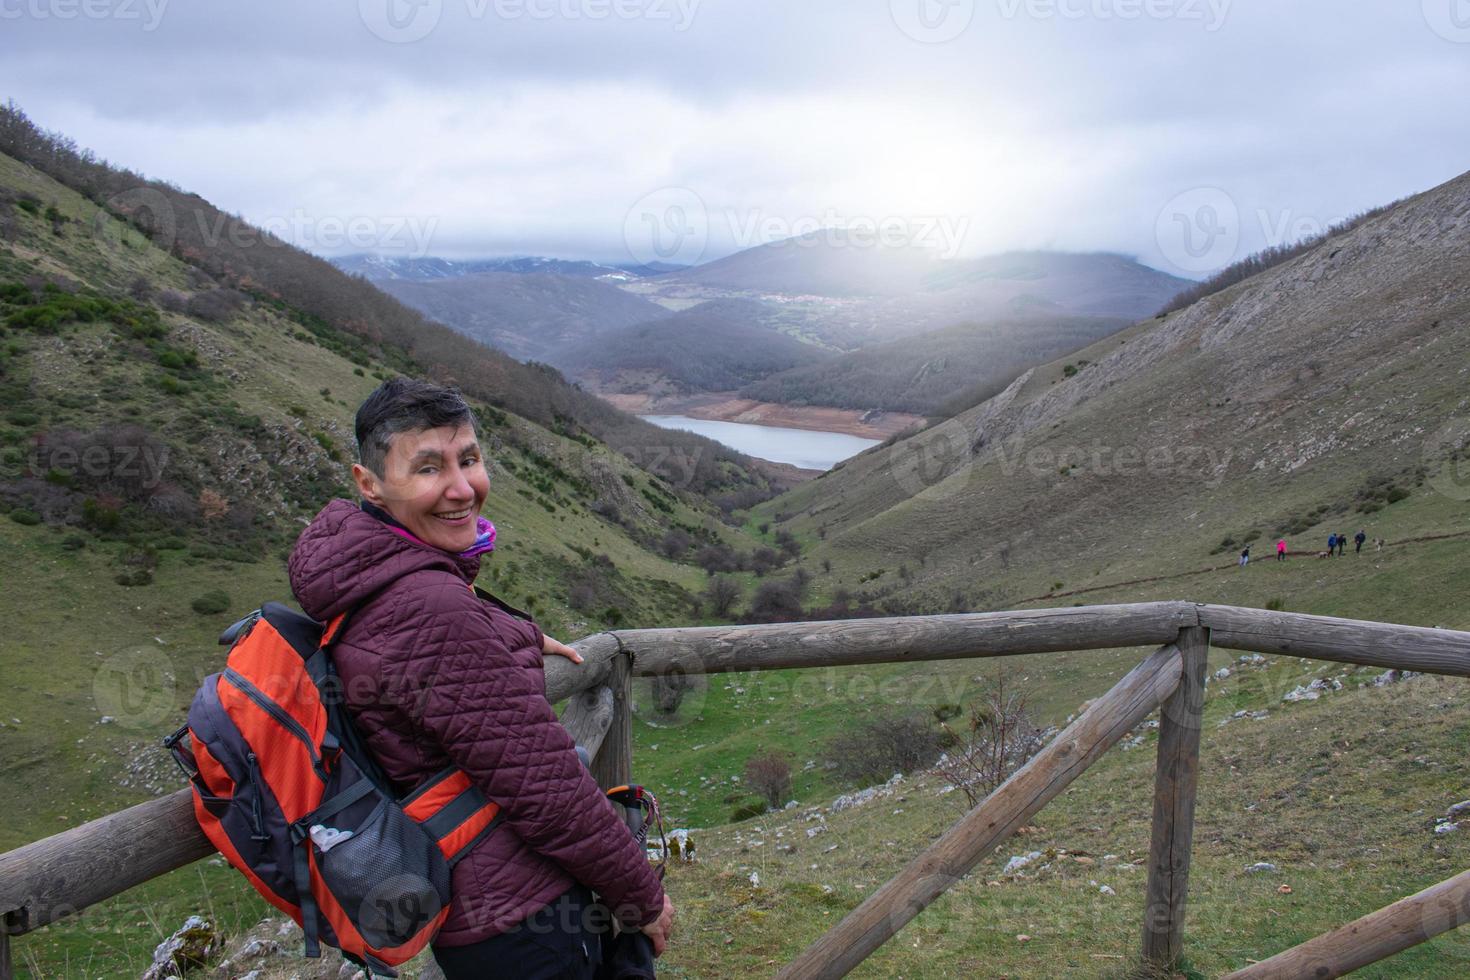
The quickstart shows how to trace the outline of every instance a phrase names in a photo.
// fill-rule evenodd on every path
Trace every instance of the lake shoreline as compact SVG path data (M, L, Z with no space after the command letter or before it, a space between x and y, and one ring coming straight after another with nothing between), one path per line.
M732 392L716 392L695 395L658 397L645 393L598 393L601 398L623 411L637 415L681 415L702 420L730 422L837 433L880 441L922 423L925 417L895 412L880 412L864 421L866 411L816 406L796 406L739 398Z

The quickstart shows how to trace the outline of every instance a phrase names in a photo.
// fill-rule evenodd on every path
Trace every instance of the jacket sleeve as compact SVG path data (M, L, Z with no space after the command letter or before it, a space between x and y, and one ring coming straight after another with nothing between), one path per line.
M653 921L662 910L663 889L645 854L577 756L574 744L546 699L540 650L509 650L479 599L451 576L434 575L444 582L409 590L401 622L412 642L393 644L400 662L391 666L409 697L414 719L504 812L507 825L529 846L560 865L573 877L597 891L623 924L637 926Z

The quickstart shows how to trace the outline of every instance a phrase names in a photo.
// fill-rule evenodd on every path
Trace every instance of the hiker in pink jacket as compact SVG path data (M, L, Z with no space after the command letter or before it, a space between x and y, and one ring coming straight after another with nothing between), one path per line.
M1276 548L1276 556L1278 561L1285 560L1287 555L1287 544L1283 537L1277 541Z
M457 391L402 378L387 381L360 406L356 422L360 462L352 467L362 504L337 499L326 506L299 538L288 563L292 590L306 613L321 621L354 609L333 653L348 707L372 754L403 794L451 764L461 767L503 811L506 820L453 868L453 907L432 948L448 980L494 976L591 978L600 962L602 931L594 921L592 889L625 928L645 931L660 954L669 936L674 911L644 853L581 762L545 695L544 654L580 659L574 650L545 635L525 612L477 597L472 588L483 555L494 547L495 529L480 513L489 483L472 413Z

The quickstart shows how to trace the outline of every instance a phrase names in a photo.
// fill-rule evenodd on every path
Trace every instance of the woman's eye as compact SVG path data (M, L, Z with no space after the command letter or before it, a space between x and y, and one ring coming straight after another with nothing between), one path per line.
M465 467L470 467L480 463L480 458L476 456L470 456L461 461L461 465Z

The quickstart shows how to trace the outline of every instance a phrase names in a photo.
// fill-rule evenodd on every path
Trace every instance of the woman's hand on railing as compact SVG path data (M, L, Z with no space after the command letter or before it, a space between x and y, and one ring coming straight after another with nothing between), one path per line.
M659 916L653 921L641 927L641 931L649 937L653 945L655 957L661 956L665 949L670 938L674 913L674 907L667 893L664 897L663 908Z
M543 657L548 654L552 654L564 657L578 664L583 663L583 657L573 648L543 633L543 643L542 647Z

